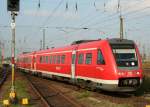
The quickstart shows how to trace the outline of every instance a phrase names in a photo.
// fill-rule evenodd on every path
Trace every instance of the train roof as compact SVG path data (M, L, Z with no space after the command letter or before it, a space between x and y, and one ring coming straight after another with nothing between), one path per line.
M71 46L72 45L74 45L84 43L96 41L99 41L100 39L96 40L79 40L72 42Z
M116 38L112 38L114 39L108 39L108 42L111 44L133 44L135 43L131 40L125 39Z
M22 56L31 55L35 53L38 54L52 52L62 51L69 50L74 50L77 46L81 48L81 47L83 48L92 47L94 46L92 45L97 46L102 43L107 42L111 45L116 46L114 47L118 46L117 47L121 45L119 44L123 44L127 45L126 44L132 45L135 43L131 40L123 39L122 40L119 38L115 38L111 39L106 39L100 40L102 39L92 40L82 40L74 41L71 45L60 47L55 48L51 48L43 50L36 51L29 53L23 54L25 53L23 53L18 56L20 56L24 55Z

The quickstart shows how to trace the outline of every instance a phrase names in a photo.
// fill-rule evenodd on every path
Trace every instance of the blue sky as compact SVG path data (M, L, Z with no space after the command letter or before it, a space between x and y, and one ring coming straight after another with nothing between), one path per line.
M25 51L38 50L40 49L40 41L42 38L42 29L45 28L46 30L46 46L51 47L58 47L70 44L75 40L86 39L111 38L115 38L119 37L119 17L120 13L118 11L118 0L40 0L40 9L38 6L39 0L20 0L20 11L16 19L16 48L18 53ZM143 47L145 44L145 50L150 53L150 35L149 37L150 32L149 28L150 24L149 17L150 19L150 0L120 0L120 5L124 19L125 34L125 38L131 39L135 41L139 46L141 51L143 51ZM7 0L0 0L0 40L5 43L5 50L6 56L10 56L10 48L11 34L10 23L11 21L10 12L7 12ZM76 3L78 7L78 10L75 9ZM66 9L66 4L68 4L68 9ZM86 27L90 29L81 29Z

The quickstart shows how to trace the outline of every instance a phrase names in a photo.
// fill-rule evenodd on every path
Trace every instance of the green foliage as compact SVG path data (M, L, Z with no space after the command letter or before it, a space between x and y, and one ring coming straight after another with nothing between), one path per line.
M27 81L23 81L18 78L15 80L15 88L18 100L18 104L12 105L10 106L13 107L20 107L21 105L21 99L25 97L30 99L30 96L28 92L28 87L27 89L28 85ZM11 90L10 91L11 87L11 81L7 82L6 82L4 86L4 89L5 91L2 97L3 97L3 101L5 99L9 99L9 94ZM32 105L26 105L26 107L32 107ZM1 107L2 101L0 104L0 107Z
M90 92L89 91L85 91L83 92L78 94L77 97L79 99L86 98L90 96Z

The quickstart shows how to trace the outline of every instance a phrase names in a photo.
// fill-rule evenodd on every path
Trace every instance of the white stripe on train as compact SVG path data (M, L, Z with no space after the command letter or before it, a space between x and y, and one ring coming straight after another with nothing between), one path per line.
M75 79L79 79L90 80L97 83L108 84L118 84L119 81L117 80L109 80L99 79L86 77L80 76L75 76ZM36 70L32 70L30 71L36 72L40 72L46 74L55 75L64 77L68 77L71 78L71 75L67 74L64 74L47 71L39 70L34 71ZM25 68L19 67L19 68L27 70L31 70L29 69L27 69Z
M68 53L74 51L72 50L67 50L69 51L64 51L56 52L44 53L34 54L37 55L47 55L60 53ZM83 49L75 50L79 52L80 51L95 50L98 48L85 48L87 49ZM33 55L27 55L28 56L35 56ZM20 56L22 57L26 57L26 55L25 56Z

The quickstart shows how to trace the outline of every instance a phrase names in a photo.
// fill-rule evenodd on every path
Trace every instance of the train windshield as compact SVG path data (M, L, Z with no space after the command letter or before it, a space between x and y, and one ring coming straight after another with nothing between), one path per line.
M121 68L126 68L131 69L139 67L138 66L138 60L135 49L133 48L119 48L121 49L117 48L114 48L113 51L114 56L118 67Z

